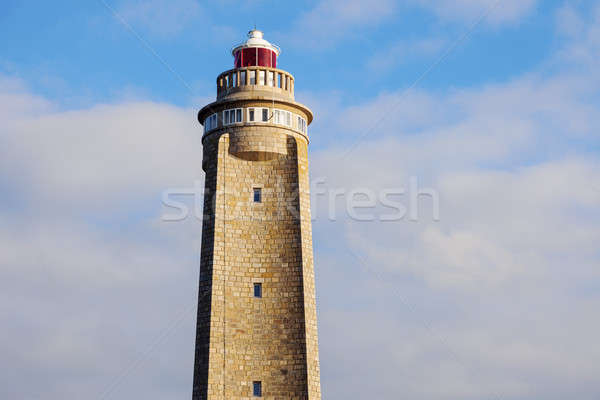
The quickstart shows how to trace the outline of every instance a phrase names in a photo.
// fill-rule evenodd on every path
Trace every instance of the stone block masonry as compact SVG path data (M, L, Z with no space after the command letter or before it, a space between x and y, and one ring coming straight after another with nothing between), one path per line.
M253 399L253 382L261 382L261 399L321 399L320 380L308 168L308 137L293 126L280 126L271 120L256 124L248 120L244 111L244 120L226 127L221 120L215 129L205 133L203 140L203 163L206 190L203 227L193 395L193 400L240 399ZM229 98L220 88L219 100L201 110L198 117L201 122L209 115L231 108L265 107L289 110L309 121L313 120L311 111L291 98L277 99L257 98L256 91L237 86ZM254 283L262 284L262 297L254 297ZM261 202L254 202L254 189L261 189Z

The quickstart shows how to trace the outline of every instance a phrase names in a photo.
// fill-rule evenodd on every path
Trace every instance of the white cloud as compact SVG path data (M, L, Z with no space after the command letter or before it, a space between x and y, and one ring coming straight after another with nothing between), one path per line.
M384 94L370 102L339 113L338 124L348 137L363 139L349 156L342 150L316 154L313 163L313 176L326 176L331 187L369 187L379 189L387 187L406 187L409 175L418 176L422 185L437 188L441 198L441 223L400 224L378 228L382 235L377 235L370 224L353 223L346 228L350 244L364 251L383 268L417 274L433 285L481 289L486 284L503 284L524 275L537 275L547 267L552 268L556 254L579 253L586 268L590 265L594 239L600 235L589 215L595 215L600 203L599 188L592 183L600 180L597 157L581 153L583 147L564 146L570 139L581 145L596 143L600 138L594 127L600 123L595 104L589 102L588 93L593 90L587 77L564 76L545 79L529 76L505 84L453 92L447 95L435 95L418 92ZM539 152L542 142L546 154Z
M37 195L77 203L84 199L91 204L104 204L149 193L158 193L167 187L187 185L200 175L200 161L197 157L201 145L200 137L202 129L195 119L195 110L184 110L169 105L146 102L132 102L115 105L98 105L89 109L70 111L56 111L48 102L24 91L19 91L0 96L5 122L0 138L4 153L2 162L10 170L19 170L19 176L9 175L5 179L16 181Z
M163 36L171 36L180 33L190 22L199 20L202 16L202 10L197 0L127 0L121 4L117 12L120 16L133 25L141 27L153 33Z
M580 12L567 4L557 11L557 25L560 32L567 36L569 40L569 44L558 54L560 61L570 64L579 69L584 68L597 69L600 64L597 55L600 51L600 5L596 4L588 8L586 13Z
M381 73L387 71L410 60L414 60L418 58L430 56L440 53L445 45L445 40L438 38L426 38L428 39L406 40L402 40L395 43L375 54L367 60L367 66L372 72Z
M397 11L407 4L394 0L353 0L349 1L331 0L320 0L311 10L301 15L294 25L288 40L298 46L315 48L327 48L342 40L360 42L362 32L367 28L376 27L394 18L398 18ZM462 0L458 1L444 0L411 0L410 4L427 9L436 14L440 19L470 23L474 22L479 17L485 15L485 22L489 25L496 26L517 22L532 12L536 7L538 0L508 0L504 1L490 0ZM414 42L400 42L393 45L389 50L391 54L386 51L376 55L378 62L374 61L370 64L372 68L379 64L378 68L390 68L390 61L386 56L400 58L406 54L417 55L427 54L436 51L443 43L438 38Z
M11 122L13 118L17 117L24 114L33 115L50 111L54 108L52 104L44 98L28 93L24 82L16 78L0 75L0 103L3 107L0 111L0 115L7 124Z
M0 185L3 195L0 201L0 318L0 349L4 374L0 397L57 399L97 397L115 384L110 398L132 397L161 398L186 397L192 384L172 385L181 376L189 376L193 362L194 315L193 306L196 302L200 231L200 222L192 218L174 227L157 220L161 210L161 190L174 185L189 185L201 177L201 130L192 111L168 105L141 101L97 106L80 110L62 111L53 102L33 94L17 79L0 77L0 111L3 122L0 132ZM133 367L121 381L120 375L129 366Z
M585 23L575 8L566 2L564 5L557 10L556 15L556 24L559 32L571 36L576 36L582 33L585 28Z
M392 17L397 7L395 0L352 0L348 1L334 0L321 0L314 8L302 15L296 23L289 39L299 46L306 46L318 48L329 46L342 39L358 38L358 31L362 28L372 26Z
M440 17L444 19L470 22L474 22L476 18L486 15L486 22L492 25L497 25L517 22L534 10L539 0L457 0L412 0L419 5L429 9Z
M320 217L314 225L324 399L356 398L441 400L446 399L595 399L599 391L600 351L595 345L600 329L595 315L600 307L597 242L600 232L600 162L597 152L598 137L597 71L580 63L585 74L568 72L546 78L533 74L503 83L442 93L413 91L403 96L392 91L351 107L342 106L342 94L304 96L317 110L320 125L312 126L311 168L314 177L326 176L330 187L386 187L405 184L409 176L417 175L422 186L435 187L441 194L441 222L431 222L428 203L424 201L420 222L358 223L342 218L333 224ZM97 397L142 354L150 354L117 384L111 398L178 398L189 396L193 363L194 315L185 310L196 303L200 230L198 221L169 225L158 221L162 188L189 183L200 177L201 133L193 111L140 100L67 111L30 92L19 80L2 78L0 89L0 186L3 190L0 217L0 348L4 377L0 397L57 399ZM591 16L567 48L580 47L580 54L593 54L596 35ZM381 115L385 117L356 150L343 159L344 144L371 128ZM345 246L366 259L367 267L358 265Z
M408 176L417 175L421 187L436 187L441 197L441 221L431 221L430 202L423 200L419 222L373 223L352 221L340 213L336 222L326 222L322 198L314 226L320 306L321 344L324 393L328 398L406 398L430 400L498 398L519 400L531 398L558 399L572 397L593 400L600 389L593 378L599 374L600 354L593 345L600 326L591 316L600 304L597 242L600 234L600 160L598 156L598 75L594 60L587 57L575 69L563 62L559 73L529 74L503 83L445 93L387 93L344 110L337 105L321 124L327 129L311 130L314 146L331 132L340 131L351 142L366 132L371 132L348 156L342 146L312 152L312 177L326 177L329 188L369 187L374 189L407 186ZM580 54L592 54L594 25L590 16L582 30L564 49L581 48ZM356 253L364 265L347 253ZM360 379L361 385L347 385Z

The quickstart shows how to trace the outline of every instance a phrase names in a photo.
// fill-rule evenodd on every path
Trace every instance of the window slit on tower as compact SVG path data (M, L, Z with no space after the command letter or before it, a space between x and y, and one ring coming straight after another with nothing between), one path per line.
M256 397L262 397L262 385L261 381L254 381L253 384L253 396Z
M261 188L254 188L253 191L253 201L256 203L261 203L262 201L262 192Z
M254 283L254 297L257 298L262 298L262 284L260 283Z

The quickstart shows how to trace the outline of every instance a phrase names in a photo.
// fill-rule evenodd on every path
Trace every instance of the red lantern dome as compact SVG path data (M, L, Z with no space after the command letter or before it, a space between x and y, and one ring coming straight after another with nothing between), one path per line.
M281 52L279 47L263 39L263 32L255 29L248 32L248 40L244 43L238 45L231 50L235 60L234 63L235 68L238 68L250 66L260 66L276 68L277 66L277 58Z

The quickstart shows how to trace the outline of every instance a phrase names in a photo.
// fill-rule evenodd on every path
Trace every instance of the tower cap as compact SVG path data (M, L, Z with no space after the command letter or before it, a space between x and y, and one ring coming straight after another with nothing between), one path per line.
M243 43L236 45L232 50L232 55L235 56L235 53L240 50L246 48L265 48L275 52L278 57L281 53L281 49L277 46L269 42L263 38L264 35L262 31L255 29L251 29L247 35L248 39Z

